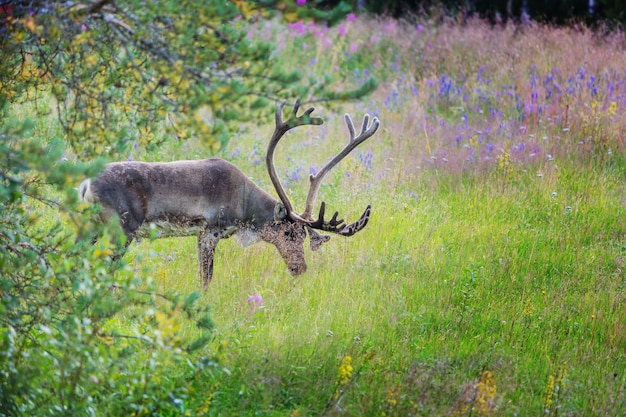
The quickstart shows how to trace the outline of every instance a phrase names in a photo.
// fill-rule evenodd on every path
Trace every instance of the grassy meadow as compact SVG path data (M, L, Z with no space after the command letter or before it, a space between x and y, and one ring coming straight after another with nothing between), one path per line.
M374 207L368 227L350 239L335 236L316 253L307 249L308 272L293 278L273 246L262 243L243 249L232 238L218 245L213 282L202 300L211 306L216 331L209 348L221 366L208 378L199 382L194 396L206 404L206 415L333 416L496 416L617 416L626 413L626 223L626 53L624 34L600 35L584 28L518 27L492 27L481 21L457 22L443 18L419 19L412 23L360 17L330 29L308 23L287 25L262 21L250 29L249 36L272 40L278 45L275 58L308 74L337 73L345 86L356 86L372 75L381 82L377 92L359 103L316 104L316 113L325 118L325 125L300 128L286 136L277 153L277 166L297 209L303 209L310 169L320 167L349 140L342 114L349 112L359 126L365 112L380 118L382 129L333 170L322 187L320 198L352 222L369 203ZM160 291L200 290L195 238L161 239L132 246L125 258L138 269L147 266ZM265 189L274 193L262 160L273 125L265 122L242 130L218 155L238 165ZM154 160L191 159L210 156L199 141L191 139L148 154L136 151L119 159ZM184 335L196 331L190 326L179 330Z

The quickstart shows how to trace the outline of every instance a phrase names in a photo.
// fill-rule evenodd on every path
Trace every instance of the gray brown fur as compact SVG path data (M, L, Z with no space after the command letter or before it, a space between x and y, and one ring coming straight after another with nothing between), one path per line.
M107 222L117 216L130 244L135 237L145 237L150 235L150 224L156 225L157 237L168 237L197 235L200 271L205 289L212 278L214 252L219 240L244 231L276 246L292 274L297 275L306 271L303 243L305 235L304 226L286 219L275 218L275 212L279 211L281 203L258 186L236 167L227 161L217 158L170 162L165 163L125 162L110 163L95 180L84 180L79 189L81 198L85 201L103 206L99 221Z

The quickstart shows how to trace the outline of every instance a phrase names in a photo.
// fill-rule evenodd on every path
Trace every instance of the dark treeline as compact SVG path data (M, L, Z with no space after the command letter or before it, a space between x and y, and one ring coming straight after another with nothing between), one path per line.
M459 16L469 16L478 15L494 22L505 22L511 20L522 22L527 19L558 24L568 24L574 22L583 22L591 25L609 22L623 26L626 21L626 0L352 0L353 6L378 14L384 14L396 17L435 10L443 10Z

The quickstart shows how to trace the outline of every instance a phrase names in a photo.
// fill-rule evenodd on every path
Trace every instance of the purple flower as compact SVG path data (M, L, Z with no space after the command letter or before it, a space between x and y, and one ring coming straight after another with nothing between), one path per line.
M248 296L247 302L253 306L253 308L257 306L262 307L264 302L262 297L261 297L260 293L258 293L249 297Z
M343 25L339 25L338 28L338 33L341 35L346 35L347 33L347 28Z
M348 21L353 21L357 18L356 17L354 13L349 13L346 18L347 18Z
M306 0L297 0L296 3L299 6L305 5L306 4Z
M301 21L296 22L291 24L288 24L288 28L301 35L302 35L306 34L307 30L307 29L306 25Z
M359 153L359 157L361 161L361 163L365 166L366 170L371 171L373 167L373 155L371 151L369 151L365 154L361 153Z

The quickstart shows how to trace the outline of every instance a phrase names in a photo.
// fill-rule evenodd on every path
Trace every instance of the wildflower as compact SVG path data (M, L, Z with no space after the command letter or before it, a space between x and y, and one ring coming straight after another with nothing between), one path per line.
M387 392L386 402L389 407L395 407L397 404L397 398L398 394L395 388L389 388Z
M296 3L299 6L305 5L306 4L306 0L297 0Z
M339 376L339 383L344 386L352 377L353 372L353 368L351 364L352 360L351 356L345 356L342 360L341 365L340 363L338 378Z
M510 160L510 150L504 148L498 158L498 164L499 168L503 170L505 169L509 170ZM490 145L494 146L490 143L491 144L487 144L486 148L489 149L489 145ZM492 149L488 150L491 151Z
M476 386L476 405L475 409L478 415L491 415L494 407L494 399L497 388L495 382L493 373L487 370L483 372Z
M343 36L345 36L347 33L347 28L343 25L339 25L338 28L338 33Z
M383 30L386 31L391 31L395 29L396 27L396 22L392 20L388 22L383 26Z
M354 21L356 18L355 14L353 13L349 13L346 17L348 21Z
M252 311L256 310L258 304L258 307L263 307L264 302L262 297L261 297L260 293L258 293L249 297L248 297L247 301L252 307Z
M524 316L528 316L526 317L532 318L533 312L533 304L531 300L530 299L526 299L524 308L522 314Z
M362 164L365 166L366 170L371 171L373 167L373 153L369 150L366 154L360 153L359 152L359 157Z
M257 302L261 307L263 304L263 300L260 294L258 292L257 294L250 296L247 300L248 304L249 303Z
M296 34L303 35L307 33L307 28L305 24L301 21L296 22L288 24L288 29L293 30Z

